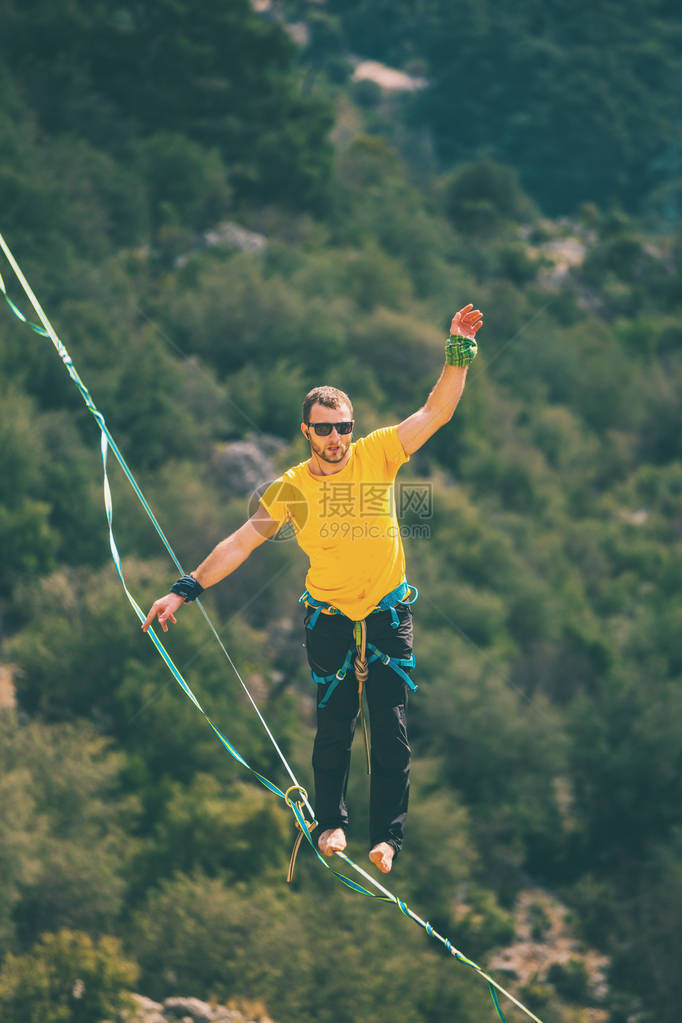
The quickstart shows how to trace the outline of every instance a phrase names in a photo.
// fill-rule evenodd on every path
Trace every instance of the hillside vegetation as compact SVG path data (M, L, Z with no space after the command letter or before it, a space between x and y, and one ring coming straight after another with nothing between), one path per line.
M418 692L409 706L416 767L406 849L391 880L395 891L468 955L485 963L517 941L519 895L544 890L528 911L534 940L549 944L554 925L543 905L569 906L577 951L563 964L544 957L534 977L502 976L547 1023L624 1022L673 1023L682 993L682 595L682 236L668 212L678 184L669 176L665 202L650 170L661 136L626 117L556 75L564 63L594 84L605 67L620 97L625 63L634 75L646 40L653 56L639 101L667 115L669 56L679 25L671 5L633 8L606 55L600 41L622 10L597 4L598 34L584 36L575 62L571 26L528 1L489 17L480 5L420 4L419 33L398 3L385 38L370 34L370 4L279 5L287 17L305 19L310 42L299 49L277 19L259 17L241 0L210 9L178 1L123 7L38 0L5 4L0 42L2 231L66 345L182 562L189 568L248 514L251 486L229 465L237 450L256 474L274 473L306 456L298 427L301 397L325 381L352 393L359 433L398 421L422 404L442 365L442 339L454 309L471 300L486 314L476 359L457 415L401 472L434 488L428 538L407 540L409 577L422 591L415 613ZM52 348L4 309L0 316L0 603L3 667L0 706L0 1016L9 1023L112 1019L128 989L161 1001L176 994L265 1007L278 1023L478 1022L494 1016L484 983L452 962L396 911L344 891L303 852L292 889L283 884L292 836L290 815L228 757L140 632L111 564L102 498L98 431ZM309 785L313 711L297 603L306 564L294 543L266 543L237 574L205 596L223 639L302 782ZM273 749L195 608L185 608L167 645L211 717L252 765L279 784L286 781ZM121 473L111 468L115 530L130 587L143 607L166 590L177 574ZM433 102L419 126L412 105L351 81L347 51L361 52L395 62L425 61ZM504 89L503 32L532 38L548 59L533 91L546 113ZM458 9L477 69L476 85L449 106L443 45L453 31L449 9ZM562 103L587 104L593 130L623 172L611 177L600 147L579 167L561 155L574 144ZM479 55L500 69L496 88L525 115L491 148L481 135L491 107L508 123ZM355 818L351 855L364 860L366 784L359 755L350 788ZM588 947L607 957L606 989L588 970ZM0 268L12 300L30 312L8 265ZM621 133L626 160L600 131L602 121ZM535 53L510 44L504 52L537 68ZM71 982L87 968L88 1000ZM425 524L408 509L404 525Z

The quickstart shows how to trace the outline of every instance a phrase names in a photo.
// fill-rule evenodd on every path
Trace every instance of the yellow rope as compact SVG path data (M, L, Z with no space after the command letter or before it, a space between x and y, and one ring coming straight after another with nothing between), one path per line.
M369 674L369 670L366 652L367 633L366 620L362 619L354 624L354 630L356 649L356 654L354 662L354 669L358 684L358 690L359 708L362 726L368 775L371 775L370 741L364 711L363 690Z

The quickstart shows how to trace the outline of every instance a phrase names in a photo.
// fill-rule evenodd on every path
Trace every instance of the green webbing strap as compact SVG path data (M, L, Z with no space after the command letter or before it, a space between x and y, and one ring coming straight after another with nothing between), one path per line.
M113 507L107 471L107 458L109 447L113 451L133 489L156 529L175 565L182 574L183 569L109 431L103 416L94 403L86 386L79 376L65 347L54 333L28 321L8 295L3 278L0 274L0 289L14 315L39 335L52 340L72 380L78 389L88 409L96 420L101 432L101 455L103 470L104 499L109 532L110 549L115 568L128 600L141 623L146 617L126 584L121 562L113 531ZM168 653L154 629L150 628L147 633L170 672L188 697L203 716L226 750L262 784L284 800L284 792L276 785L249 765L239 752L230 743L205 712L188 684ZM4 239L0 234L0 244L10 259Z
M301 800L296 802L286 793L250 766L238 751L233 747L207 715L152 627L147 633L172 675L207 722L227 752L271 792L283 799L292 811L297 823L320 863L348 888L366 896L395 904L403 914L423 928L429 936L443 944L453 957L472 968L487 981L493 1002L500 1019L505 1023L496 992L501 992L536 1023L543 1022L445 938L343 852L335 853L380 893L373 892L332 868L316 847L311 832L312 821L306 821L303 811L304 806L313 814L304 789L297 783L273 736L265 723L207 615L202 607L202 612L249 697L294 782L294 788L301 792ZM112 559L125 593L139 620L143 622L146 616L127 587L113 531L113 508L106 466L108 450L112 451L180 573L185 573L108 429L102 413L97 409L84 383L79 376L65 347L54 332L1 234L0 245L25 291L45 326L41 327L29 321L7 294L4 282L0 274L0 291L16 317L42 337L51 339L71 378L100 429L105 503Z
M107 454L111 448L139 500L156 529L177 569L183 574L183 569L107 427L104 417L94 403L86 386L78 374L67 350L51 327L4 240L0 233L0 244L28 296L46 324L45 328L30 322L7 294L5 283L0 274L0 291L16 317L42 337L52 340L69 374L101 431L101 454L103 470L104 497L109 533L110 548L116 571L128 600L141 623L147 618L127 586L113 530L113 507L107 471ZM294 812L297 819L305 820L301 807L304 803L314 824L314 814L304 790L299 786L269 729L205 611L197 600L200 608L221 648L235 671L295 785L303 794L303 802L296 808L279 787L253 768L223 734L205 712L199 702L152 627L148 629L147 634L173 676L185 693L205 719L223 746L237 762L253 774L256 779L270 791L284 800ZM337 872L332 872L351 889L370 895L364 888ZM304 827L305 834L316 852L308 827ZM318 853L318 857L325 867L329 866Z
M378 890L385 901L391 902L396 905L400 912L423 928L429 937L440 942L453 957L463 964L469 966L487 982L493 1003L502 1023L507 1023L500 1007L497 992L502 993L528 1016L535 1023L542 1023L541 1020L474 962L453 946L449 940L438 933L429 922L422 919L403 902L366 872L343 852L335 853Z

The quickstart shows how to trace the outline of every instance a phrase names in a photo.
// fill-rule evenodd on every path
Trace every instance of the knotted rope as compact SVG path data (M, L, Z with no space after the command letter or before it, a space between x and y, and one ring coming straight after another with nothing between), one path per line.
M371 776L371 764L370 743L364 709L364 687L369 675L369 666L366 653L367 637L366 618L354 623L354 635L356 647L356 652L354 662L354 670L358 684L358 696L360 717L362 726L367 768L367 773Z

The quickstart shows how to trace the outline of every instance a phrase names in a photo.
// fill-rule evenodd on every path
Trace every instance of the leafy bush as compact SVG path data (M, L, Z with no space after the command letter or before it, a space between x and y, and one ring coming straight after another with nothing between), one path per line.
M36 1023L89 1023L110 1016L127 1005L127 993L137 980L138 969L135 963L123 956L120 942L115 938L104 936L95 941L88 935L77 931L62 930L55 934L45 934L28 953L20 956L9 954L0 969L0 1007L4 1019Z
M565 964L553 963L549 969L547 975L548 982L553 985L560 996L569 1002L582 1003L588 998L589 990L589 978L585 964L581 959L570 959Z
M12 812L0 834L0 857L4 861L14 849L22 859L6 863L5 907L11 909L17 934L23 943L34 941L41 932L68 926L97 933L112 929L121 910L128 871L138 844L132 836L137 816L137 799L122 792L124 762L92 728L85 725L51 726L36 723L19 728L15 719L5 712L0 717L0 773L3 777L7 810ZM8 920L0 907L0 935ZM24 806L18 801L21 792Z
M516 173L509 167L498 164L491 160L486 159L465 164L454 171L444 186L445 209L454 226L462 234L490 237L507 227L510 221L518 221L528 218L532 208L529 201L522 191Z

